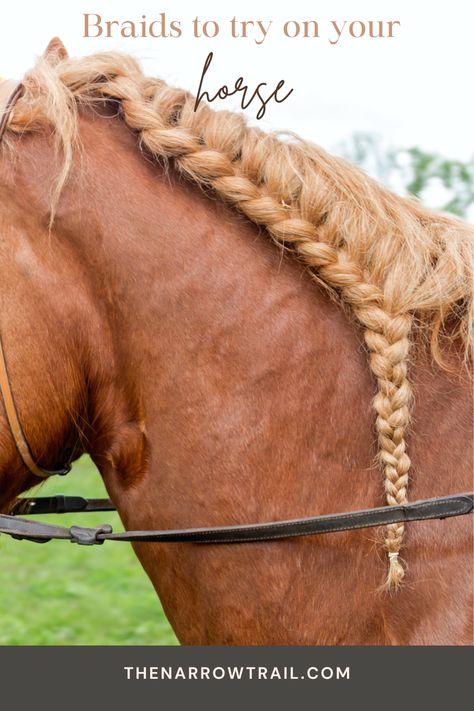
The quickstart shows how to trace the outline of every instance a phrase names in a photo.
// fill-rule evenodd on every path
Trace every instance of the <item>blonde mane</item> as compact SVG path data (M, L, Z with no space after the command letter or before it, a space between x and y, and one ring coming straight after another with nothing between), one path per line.
M413 199L401 198L376 183L357 168L294 136L283 138L248 126L240 114L214 111L204 104L194 113L194 97L157 79L146 78L133 58L115 53L100 54L77 60L66 58L59 52L41 60L24 78L24 93L11 114L8 130L15 134L52 127L64 155L64 165L52 201L56 204L71 167L77 135L77 119L79 107L109 100L118 101L124 122L137 134L141 147L160 161L171 164L181 174L212 191L269 233L274 240L289 247L310 267L316 278L348 304L363 328L372 371L378 383L374 402L380 459L384 474L386 499L391 506L406 503L410 464L405 442L410 420L411 389L407 374L410 345L422 335L429 335L432 356L445 368L451 344L463 342L467 354L471 336L473 231L468 225L452 217L426 209ZM390 560L387 587L397 587L405 576L399 557L404 527L402 523L388 526L385 545Z

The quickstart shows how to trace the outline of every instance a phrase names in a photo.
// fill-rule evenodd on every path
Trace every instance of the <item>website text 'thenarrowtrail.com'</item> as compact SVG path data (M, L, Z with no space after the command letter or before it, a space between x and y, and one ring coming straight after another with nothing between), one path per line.
M178 680L262 680L350 680L350 667L328 666L310 666L299 670L292 666L178 666L124 666L123 671L127 680L155 680L159 681Z

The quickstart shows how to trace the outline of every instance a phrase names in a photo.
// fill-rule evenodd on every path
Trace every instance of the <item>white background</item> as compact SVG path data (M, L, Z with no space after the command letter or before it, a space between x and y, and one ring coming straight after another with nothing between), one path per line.
M467 160L472 156L474 114L472 89L474 20L473 3L469 0L318 0L292 0L284 5L273 2L190 0L156 1L144 0L24 0L7 3L3 0L0 12L0 75L20 78L54 35L60 35L72 56L119 48L143 60L146 71L195 92L207 52L214 50L214 64L209 72L208 89L215 92L223 81L232 86L238 76L243 75L252 87L263 80L272 85L283 78L294 94L282 105L271 103L261 124L265 128L290 129L329 149L356 131L378 133L388 145L407 147L416 145L452 158ZM150 21L166 11L168 18L182 21L183 35L180 39L84 39L82 16L85 12L98 13L105 19L140 20L143 13ZM352 39L344 36L335 47L327 41L329 21L334 20L400 20L394 39ZM258 47L252 39L230 39L229 20L232 16L242 19L274 20L266 41ZM281 31L284 20L319 20L321 38L284 38ZM192 35L192 19L197 15L203 19L217 19L222 26L217 39L195 39ZM214 102L216 108L238 108L238 101ZM251 108L246 113L250 118L256 111Z

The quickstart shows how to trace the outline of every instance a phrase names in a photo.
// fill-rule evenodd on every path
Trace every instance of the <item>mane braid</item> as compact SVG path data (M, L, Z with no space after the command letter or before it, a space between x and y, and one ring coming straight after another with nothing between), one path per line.
M463 344L467 362L471 340L473 229L458 219L422 207L416 200L399 197L385 189L355 167L294 136L269 134L248 126L240 114L214 111L204 104L194 113L194 97L159 80L145 77L134 59L117 53L104 53L78 60L41 58L24 79L25 89L10 118L9 132L20 133L52 127L64 155L64 166L52 197L53 213L72 164L79 107L111 100L118 102L124 122L137 133L141 147L202 187L209 189L265 230L278 244L288 246L310 268L320 282L336 292L347 303L362 326L371 369L378 386L373 402L387 504L406 504L410 462L405 446L413 395L407 375L410 346L415 340L420 348L422 335L430 337L432 357L443 367L453 367L448 358L450 346ZM384 544L390 563L385 588L397 589L405 576L399 557L405 525L388 525Z

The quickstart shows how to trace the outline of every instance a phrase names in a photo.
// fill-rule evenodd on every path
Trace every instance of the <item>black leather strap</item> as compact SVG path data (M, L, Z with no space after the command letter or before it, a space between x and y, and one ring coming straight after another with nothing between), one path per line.
M21 498L18 499L11 513L15 516L22 515L57 514L81 512L92 512L115 511L116 508L110 499L88 499L78 496L69 496L59 494L47 497Z
M4 515L0 515L0 531L16 538L44 542L54 539L64 539L83 545L102 544L105 540L153 542L238 543L260 542L299 536L311 535L378 526L392 523L445 518L464 515L472 513L474 508L474 493L470 493L430 499L399 506L387 506L372 509L260 524L188 529L147 531L129 531L115 534L107 524L96 528L84 528L75 526L68 528Z

